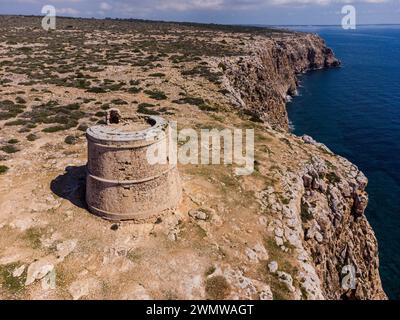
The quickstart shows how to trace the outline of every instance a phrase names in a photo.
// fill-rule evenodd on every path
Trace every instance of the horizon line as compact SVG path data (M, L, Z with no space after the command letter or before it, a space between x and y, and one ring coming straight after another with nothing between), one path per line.
M96 17L80 17L64 16L60 15L55 17L67 19L75 19L98 20L123 20L127 21L131 20L147 22L179 23L186 23L199 24L210 25L233 26L238 26L265 27L327 27L340 27L340 24L263 24L259 23L255 24L239 23L241 24L230 23L208 22L203 22L184 20L159 20L155 19L135 18L103 17L104 18ZM356 26L393 26L400 25L400 23L393 23L390 22L386 23L360 23ZM34 17L43 18L45 15L29 14L4 14L0 13L0 16L19 17Z

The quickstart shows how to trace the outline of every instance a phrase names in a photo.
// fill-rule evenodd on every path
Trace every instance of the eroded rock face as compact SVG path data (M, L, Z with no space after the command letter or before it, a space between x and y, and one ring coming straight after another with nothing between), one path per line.
M233 102L238 106L262 121L266 122L275 129L288 129L288 118L286 110L286 104L288 96L295 95L298 82L296 75L310 70L340 66L340 61L336 59L331 49L327 48L321 37L311 34L291 36L284 40L276 40L270 39L256 42L251 49L251 55L243 57L225 58L222 64L226 76L225 87L231 93Z
M378 245L373 231L364 214L368 201L368 196L365 190L368 180L356 167L345 159L337 156L334 164L326 162L317 156L322 153L335 156L328 148L308 136L303 136L300 142L314 149L311 160L293 173L287 172L283 177L281 182L289 200L287 204L282 204L277 201L276 190L267 190L259 195L265 207L272 211L274 219L271 225L274 231L276 245L284 252L289 252L288 246L293 246L300 270L296 276L307 299L386 299L379 275ZM316 35L306 34L288 38L283 41L271 39L255 43L251 54L245 57L225 58L223 64L226 74L224 85L230 93L233 101L240 108L273 129L283 132L288 131L288 116L286 110L287 95L295 95L297 86L297 74L316 69L340 66L340 61L336 59L331 49L327 48L323 40ZM350 287L343 283L349 279L349 269L354 273L350 275L355 280ZM284 136L292 143L292 137Z
M298 138L282 130L272 130L268 126L280 129L288 127L285 106L287 94L295 94L297 72L337 64L330 50L325 48L321 39L316 36L286 32L238 33L167 24L104 20L60 19L54 38L45 33L41 38L40 19L24 17L2 18L5 39L0 45L5 62L3 67L11 81L3 89L7 99L16 100L19 94L37 109L55 97L61 106L79 103L83 112L89 115L81 124L88 125L94 111L105 110L96 101L116 103L123 113L136 111L139 104L148 103L150 98L144 92L136 94L137 103L118 104L133 100L132 89L137 93L142 88L162 90L168 98L153 108L170 120L177 119L183 128L223 127L233 125L238 128L254 127L254 121L239 111L243 110L266 122L256 126L255 147L257 162L255 175L236 177L231 166L203 166L181 165L179 169L183 184L182 202L176 211L145 223L110 223L89 215L84 204L85 188L86 140L80 136L74 145L65 143L65 135L77 136L75 128L47 135L41 131L49 125L44 123L33 130L40 138L32 142L27 139L22 126L2 126L3 143L17 137L22 150L12 155L0 155L10 169L0 177L0 298L54 299L302 299L385 298L379 281L376 239L363 213L368 200L365 191L367 180L356 168L309 137ZM65 49L56 60L67 71L79 70L99 84L112 79L118 86L127 83L115 92L87 92L85 88L71 86L69 72L57 83L27 85L23 75L12 73L11 67L36 70L37 58L50 59L55 46ZM17 48L6 40L14 41L17 33L19 42L32 51L25 59L20 54L13 60ZM356 290L342 272L345 266L355 267ZM86 61L98 63L104 71L88 71ZM157 55L157 64L143 68L142 62ZM75 45L76 32L84 33L87 41ZM6 285L10 279L21 288L17 294ZM219 84L221 67L229 76L221 79L229 94ZM120 59L116 57L115 64L104 58L117 51ZM118 114L108 118L110 125L118 125ZM71 63L70 56L81 55L81 62ZM73 26L75 32L64 32L65 26ZM159 45L156 49L148 39L155 39ZM162 70L161 78L149 75ZM80 97L91 98L83 104ZM38 81L45 81L40 71ZM196 105L203 100L210 105ZM188 49L197 55L188 54Z
M379 271L378 245L373 231L364 214L365 187L368 180L358 168L343 158L338 157L339 161L332 164L314 156L310 163L305 163L303 169L295 173L288 172L282 178L281 183L284 189L283 197L290 199L286 204L276 205L275 190L267 190L260 194L262 204L271 211L272 221L270 225L275 231L276 244L284 251L291 246L299 266L298 274L293 276L297 278L308 299L385 299L386 296L382 288ZM353 281L349 287L346 283L349 279ZM320 186L326 184L326 189Z
M313 176L313 181L323 181L329 186L325 192L313 184L311 188L305 188L301 200L301 206L302 224L304 232L304 246L312 257L317 272L321 280L325 297L331 299L380 299L385 297L381 284L379 273L378 245L373 231L364 214L368 199L364 190L367 183L366 177L353 165L346 160L341 158L341 169L334 172L328 168L318 159L307 167L306 171ZM353 288L347 289L343 282L349 268L355 271Z

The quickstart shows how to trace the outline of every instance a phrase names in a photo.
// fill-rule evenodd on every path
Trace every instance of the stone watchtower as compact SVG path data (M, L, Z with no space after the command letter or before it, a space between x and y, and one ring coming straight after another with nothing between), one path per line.
M150 164L147 157L147 149L167 142L168 136L168 122L161 117L141 115L131 118L122 118L117 109L111 109L107 116L107 125L95 126L87 129L88 153L86 199L90 212L109 220L128 220L145 221L159 216L166 210L175 208L179 203L181 196L181 184L178 171L175 165L169 163L163 164Z

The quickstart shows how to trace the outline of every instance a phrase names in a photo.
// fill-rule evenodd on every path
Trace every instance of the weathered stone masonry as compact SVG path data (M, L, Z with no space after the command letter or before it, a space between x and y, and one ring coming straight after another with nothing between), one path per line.
M167 142L168 124L163 118L152 116L139 116L135 118L123 119L119 117L118 112L114 110L108 115L108 125L104 125L92 127L87 130L88 153L86 199L90 212L110 220L131 220L142 221L158 217L167 210L176 207L181 197L181 185L179 175L176 166L169 163L150 165L146 156L148 147Z

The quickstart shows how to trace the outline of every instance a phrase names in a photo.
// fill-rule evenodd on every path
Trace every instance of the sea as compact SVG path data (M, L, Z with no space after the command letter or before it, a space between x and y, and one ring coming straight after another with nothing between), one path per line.
M332 151L347 158L359 167L369 179L368 191L370 200L366 215L375 232L379 243L380 263L380 272L384 289L390 299L400 299L400 25L372 25L368 26L358 26L356 30L345 30L340 27L293 27L297 30L316 33L325 39L327 45L333 49L336 55L342 62L342 68L314 71L301 76L299 95L288 104L288 112L293 132L298 135L306 134L327 145Z

